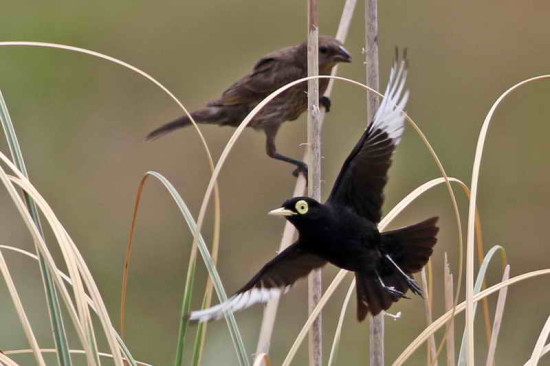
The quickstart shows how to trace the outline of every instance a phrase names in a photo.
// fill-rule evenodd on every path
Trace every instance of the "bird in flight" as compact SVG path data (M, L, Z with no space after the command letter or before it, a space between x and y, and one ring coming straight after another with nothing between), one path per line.
M220 98L209 102L206 107L190 113L194 120L198 123L237 127L249 113L255 107L271 93L288 83L307 76L307 41L300 44L277 50L259 59L255 64L251 73L247 74L224 91ZM266 135L266 152L269 157L290 163L297 167L293 173L296 177L301 171L307 178L307 165L302 161L280 154L277 150L275 143L276 136L281 125L286 121L295 121L308 107L307 92L307 83L303 82L283 92L264 107L252 120L247 126L255 129L264 131ZM340 62L351 63L351 54L343 47L342 43L332 36L319 36L319 75L329 75L333 67ZM185 115L173 121L161 126L148 134L147 140L155 139L175 130L192 124L190 119ZM329 79L319 79L319 86L320 104L328 113L331 105L330 99L323 95L327 89Z
M430 258L437 240L437 217L433 217L419 223L391 231L379 232L377 225L382 217L383 192L393 152L401 139L405 123L404 108L408 99L408 91L404 91L407 70L405 60L396 60L391 72L390 78L383 100L372 121L344 163L328 199L324 204L307 197L295 197L284 202L281 208L271 211L271 215L283 216L295 226L299 234L299 239L265 265L250 281L225 302L207 309L190 312L190 321L203 322L223 317L224 313L240 310L257 303L264 303L285 293L300 278L329 263L355 273L357 300L357 317L360 322L370 313L374 316L387 309L395 302L406 297L405 293L409 290L422 297L422 291L411 275L420 271Z

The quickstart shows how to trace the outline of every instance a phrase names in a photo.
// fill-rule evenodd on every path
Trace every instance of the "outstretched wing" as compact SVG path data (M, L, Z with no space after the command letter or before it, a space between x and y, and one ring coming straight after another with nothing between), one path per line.
M381 210L384 199L383 190L387 180L387 173L391 163L391 158L394 151L401 139L404 128L405 118L403 111L408 99L409 92L404 90L407 72L406 67L406 60L396 61L392 69L384 97L376 113L374 118L344 163L327 202L350 207L358 214L375 223L379 223L382 214Z
M238 311L257 303L264 303L287 292L294 283L300 278L305 276L314 269L318 268L326 264L326 261L315 255L304 251L298 243L294 243L269 262L244 286L234 295L226 301L218 305L202 310L194 311L189 314L190 321L203 322L219 319L223 317L224 313Z

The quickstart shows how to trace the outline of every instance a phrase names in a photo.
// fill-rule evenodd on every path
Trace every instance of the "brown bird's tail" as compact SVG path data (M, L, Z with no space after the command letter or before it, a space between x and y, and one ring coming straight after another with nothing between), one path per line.
M358 302L357 315L359 321L363 320L369 312L374 315L386 310L403 296L397 296L392 291L404 294L410 289L413 293L422 296L422 290L410 275L420 271L428 261L433 251L433 247L437 241L436 235L440 229L436 226L439 217L433 217L420 223L395 230L382 233L382 249L384 254L377 270L380 278L369 274L358 272L356 274L357 298Z
M223 109L215 107L209 107L190 113L196 123L207 123L222 124L225 122L223 117L224 117ZM153 140L163 136L177 129L191 125L192 123L190 119L187 115L185 115L156 129L149 133L146 138L148 140Z

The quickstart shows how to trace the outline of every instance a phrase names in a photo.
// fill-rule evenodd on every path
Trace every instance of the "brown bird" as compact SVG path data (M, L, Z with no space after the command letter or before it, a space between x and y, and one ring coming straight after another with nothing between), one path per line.
M287 83L307 76L307 42L284 48L273 52L261 58L255 65L251 73L243 77L227 89L219 99L209 102L205 108L190 113L194 120L198 123L237 127L252 109L271 93ZM266 137L266 151L268 156L296 165L297 169L293 173L296 177L301 171L307 178L307 165L303 162L278 153L275 144L275 139L282 122L296 120L307 108L307 83L302 83L285 91L263 108L247 126L259 130L264 130ZM331 36L319 36L319 75L329 75L333 67L340 62L351 63L351 55L338 40ZM148 140L156 139L176 129L191 125L191 120L187 116L183 116L154 130L147 136ZM319 102L328 113L331 105L330 99L325 96L321 96ZM319 79L319 96L324 94L328 85L328 79Z

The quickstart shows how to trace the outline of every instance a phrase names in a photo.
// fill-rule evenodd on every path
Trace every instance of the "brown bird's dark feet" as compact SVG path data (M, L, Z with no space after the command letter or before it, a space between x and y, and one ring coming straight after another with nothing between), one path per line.
M322 96L319 98L319 102L320 106L324 107L326 113L330 112L331 106L332 103L330 98L326 96Z
M300 162L302 164L297 164L296 163L297 167L292 173L292 174L294 177L298 177L300 173L303 174L306 180L306 184L307 183L308 177L308 167L306 163Z

